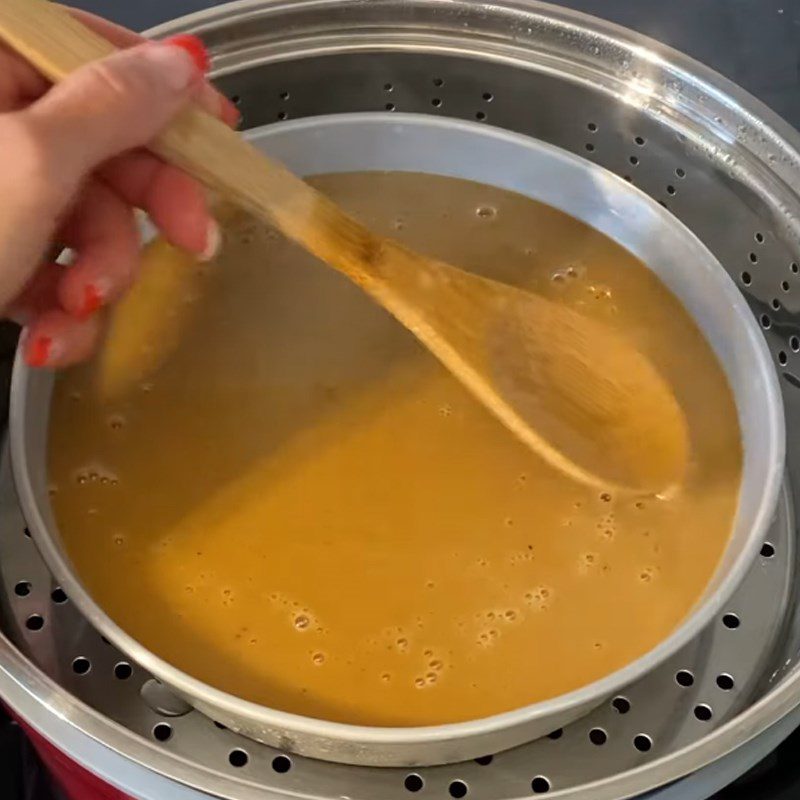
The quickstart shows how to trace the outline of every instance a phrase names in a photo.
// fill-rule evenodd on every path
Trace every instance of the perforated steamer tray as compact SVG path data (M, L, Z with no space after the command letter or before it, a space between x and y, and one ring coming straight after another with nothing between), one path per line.
M452 763L517 746L569 724L657 666L695 636L719 613L754 561L771 521L782 478L785 434L777 380L758 325L736 287L706 248L673 216L631 185L590 162L532 139L473 122L380 112L319 116L255 129L247 134L251 142L301 175L383 170L432 173L476 180L532 197L564 211L610 237L633 253L669 287L692 315L718 357L735 397L743 444L742 482L732 531L704 593L675 628L651 650L620 669L572 692L482 719L446 725L398 728L348 725L291 714L243 700L200 681L149 651L114 622L87 592L69 560L51 510L47 466L47 434L53 376L29 368L19 359L14 369L10 413L11 459L21 508L44 559L80 611L100 632L197 708L237 732L264 743L325 761L382 767ZM334 381L360 367L361 356L353 354L333 374ZM354 312L345 321L356 334L375 335ZM317 377L310 375L301 388L314 403ZM341 309L339 297L331 290L322 306ZM310 358L325 357L322 349Z
M225 89L240 98L247 125L307 114L386 108L460 116L526 132L596 160L664 202L702 239L749 295L783 377L790 439L798 418L795 353L800 347L789 311L795 309L798 199L790 185L800 185L796 134L735 87L692 62L625 31L558 10L531 5L493 4L491 11L470 3L323 3L252 4L216 10L190 20L214 46ZM137 775L163 775L218 796L255 798L289 793L325 797L405 797L416 788L427 796L519 797L538 792L595 798L632 796L674 779L718 758L781 719L797 704L795 603L788 590L794 560L793 485L788 484L781 515L750 578L710 630L662 674L652 674L618 701L560 735L480 763L415 771L350 768L291 758L223 732L195 713L169 717L153 711L151 705L172 713L186 710L140 699L145 677L135 665L116 668L118 655L84 624L58 592L51 599L49 578L25 536L6 471L3 477L2 571L9 612L6 629L20 644L26 658L7 645L0 656L0 690L19 711L58 738L65 727L83 731L146 768ZM789 447L789 473L796 457Z

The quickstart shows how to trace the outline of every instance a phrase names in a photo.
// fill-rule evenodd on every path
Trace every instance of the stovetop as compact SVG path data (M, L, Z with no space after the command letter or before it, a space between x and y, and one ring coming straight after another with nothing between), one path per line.
M746 88L800 130L800 0L672 0L671 4L656 0L554 0L560 4L602 17L642 32L697 58ZM754 769L718 794L714 800L785 800L800 797L800 764L797 757L800 746L800 728ZM17 725L0 709L0 796L5 800L57 800L48 780ZM172 18L219 4L213 0L71 0L73 4L136 29L143 29ZM0 420L6 417L10 372L17 332L14 326L0 322Z

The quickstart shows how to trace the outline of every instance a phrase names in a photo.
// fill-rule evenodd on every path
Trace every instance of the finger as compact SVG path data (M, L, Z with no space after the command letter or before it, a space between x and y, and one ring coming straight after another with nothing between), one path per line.
M50 84L34 69L15 55L0 49L0 112L15 111L36 99L46 91Z
M75 261L64 270L58 288L58 297L61 307L76 317L83 318L92 314L102 306L118 299L132 284L139 260L140 240L132 209L108 187L97 179L87 184L70 216L59 233L59 239L75 251Z
M59 284L65 273L65 269L63 265L51 262L43 264L5 312L6 316L18 323L24 325L30 322L32 318L45 312L59 307L60 303L58 293Z
M55 191L60 190L64 203L87 175L105 161L128 150L143 146L156 137L169 121L186 103L201 78L191 56L180 47L149 43L117 52L106 58L83 67L69 76L21 114L45 161L46 174L56 177Z
M131 205L145 210L170 243L196 254L205 259L213 257L219 244L219 233L216 223L210 213L205 192L201 185L177 168L166 164L150 153L140 150L118 157L105 166L102 171L102 177L122 199Z
M195 96L196 102L206 111L210 114L217 117L227 125L235 129L239 124L241 120L241 113L235 104L217 90L208 82L203 82Z
M72 15L119 48L129 48L149 40L141 35L91 13L77 9L69 9ZM208 82L204 82L196 96L197 102L209 113L218 117L231 127L235 127L238 123L241 115L235 105Z
M101 326L97 315L80 321L63 310L53 309L33 318L25 330L22 345L25 362L34 367L62 368L78 363L89 357L99 339Z

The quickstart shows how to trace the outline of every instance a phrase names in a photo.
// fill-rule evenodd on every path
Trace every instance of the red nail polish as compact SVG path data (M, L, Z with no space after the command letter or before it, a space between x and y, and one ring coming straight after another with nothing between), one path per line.
M27 363L32 367L37 368L45 366L49 359L52 347L52 339L49 337L42 336L33 340L30 344L27 351Z
M191 34L178 34L163 40L168 44L180 47L187 51L192 57L199 71L204 74L210 69L210 58L207 50L204 44L200 38Z
M96 312L103 304L103 298L94 284L87 284L84 289L84 295L83 304L79 314L80 318L87 318Z

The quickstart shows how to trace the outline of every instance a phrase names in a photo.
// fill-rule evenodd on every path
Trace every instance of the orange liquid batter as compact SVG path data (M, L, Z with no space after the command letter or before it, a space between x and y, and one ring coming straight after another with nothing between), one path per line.
M516 195L463 181L405 174L355 174L321 177L314 183L374 228L455 264L559 299L628 333L671 382L691 426L692 458L687 484L674 499L603 496L554 472L510 435L404 329L343 278L266 230L242 221L232 227L224 256L205 276L191 329L164 367L123 402L103 406L92 389L93 366L62 376L57 386L51 430L50 466L54 507L70 555L93 596L123 628L164 659L218 688L277 709L348 723L407 726L444 723L483 717L564 693L610 673L646 652L672 631L701 595L729 538L741 476L740 435L731 391L713 353L679 303L641 263L606 237L558 211Z

